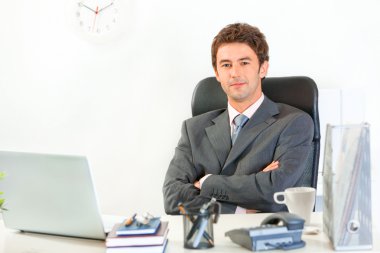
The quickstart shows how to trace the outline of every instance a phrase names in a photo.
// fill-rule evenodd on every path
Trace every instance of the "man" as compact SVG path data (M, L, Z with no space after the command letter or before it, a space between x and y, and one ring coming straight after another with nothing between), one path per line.
M177 206L180 201L188 208L198 208L213 197L222 203L222 213L244 213L254 211L275 212L284 208L274 203L273 193L297 185L301 177L308 157L311 153L314 126L311 117L304 112L288 105L275 103L263 95L261 84L267 73L269 65L268 46L264 35L255 27L240 22L224 27L214 39L212 45L212 63L216 76L228 98L228 108L209 112L189 119L183 123L181 137L167 172L163 187L165 210L168 214L178 214Z

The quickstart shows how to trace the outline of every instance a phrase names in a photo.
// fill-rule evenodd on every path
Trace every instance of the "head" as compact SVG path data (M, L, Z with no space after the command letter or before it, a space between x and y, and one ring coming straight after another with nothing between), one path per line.
M260 65L269 60L269 48L264 34L260 32L258 28L245 23L235 23L226 26L216 35L212 43L211 53L212 55L212 64L215 71L216 71L216 57L219 47L223 44L232 43L237 42L247 44L256 54L259 60Z
M268 55L268 46L265 37L258 28L242 23L237 23L229 25L222 29L214 39L212 45L212 62L216 77L221 84L223 89L227 95L230 103L235 109L243 111L257 100L261 95L261 80L265 78L267 72L269 56Z

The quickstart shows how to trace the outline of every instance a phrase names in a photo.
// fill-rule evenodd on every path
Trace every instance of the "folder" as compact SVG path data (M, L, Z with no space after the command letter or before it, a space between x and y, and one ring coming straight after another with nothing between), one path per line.
M323 194L324 198L323 221L323 229L331 241L335 250L365 250L372 249L372 224L371 201L371 182L370 145L369 124L364 123L355 125L341 125L339 126L327 125L324 162L323 169Z

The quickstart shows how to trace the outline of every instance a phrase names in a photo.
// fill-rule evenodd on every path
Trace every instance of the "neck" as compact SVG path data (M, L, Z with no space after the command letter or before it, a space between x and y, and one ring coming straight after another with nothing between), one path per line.
M260 94L255 96L251 99L247 100L239 101L228 98L228 101L231 106L240 113L242 113L248 108L256 102L258 101L261 96L261 92Z
M254 103L250 102L237 103L236 101L229 101L230 105L236 110L240 113L242 113Z

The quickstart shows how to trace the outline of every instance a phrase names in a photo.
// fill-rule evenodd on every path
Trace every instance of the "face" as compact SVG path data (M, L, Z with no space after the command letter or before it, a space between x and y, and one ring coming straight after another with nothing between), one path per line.
M255 102L260 98L262 90L261 89L261 78L265 77L268 67L268 63L266 60L260 67L258 58L256 54L247 44L235 42L236 43L230 43L222 44L219 48L216 55L216 68L215 72L217 80L221 83L223 90L227 94L229 103L236 109L242 108L245 109Z

